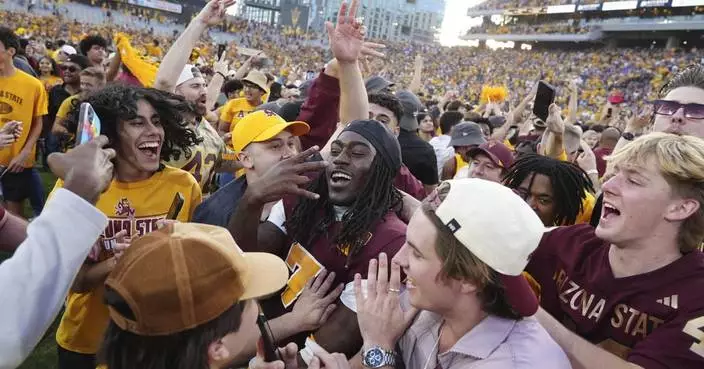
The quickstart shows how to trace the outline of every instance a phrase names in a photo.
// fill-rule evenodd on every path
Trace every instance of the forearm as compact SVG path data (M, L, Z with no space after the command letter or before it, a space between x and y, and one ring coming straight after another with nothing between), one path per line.
M363 78L358 65L355 61L354 63L339 63L340 73L340 120L343 124L347 124L355 120L362 119L368 119L369 115L369 104Z
M542 325L556 342L563 350L570 360L574 369L589 368L630 369L642 369L642 367L628 362L594 345L580 337L566 328L544 310L540 308L535 316Z
M233 77L234 80L240 80L246 77L249 72L251 69L251 63L249 60L246 62L239 68L238 69Z
M41 135L43 124L43 117L34 117L34 118L30 127L30 131L26 142L22 150L27 152L33 148L36 144L38 140Z
M336 74L326 68L325 72L320 74L313 83L310 89L308 97L302 107L297 120L307 122L310 127L309 133L301 137L301 142L302 150L315 146L323 147L330 142L331 138L338 136L335 132L339 118L340 90L339 81Z
M200 37L206 29L206 25L196 17L188 26L181 35L174 43L164 57L159 67L154 86L159 89L166 91L172 92L176 86L174 86L181 72L187 63L191 52L197 43Z
M421 202L412 196L404 192L399 190L402 195L402 207L399 212L397 212L398 217L404 222L408 223L413 215L416 211L416 210L420 208Z
M64 124L64 118L61 118L57 117L52 127L52 133L55 135L63 135L68 134L68 131Z
M7 251L11 252L16 250L19 245L26 239L27 235L26 231L28 223L23 219L13 215L3 209L0 209L0 213L4 214L0 220L0 251Z
M75 279L73 284L71 287L71 291L78 293L83 293L91 291L102 285L113 268L116 262L113 257L96 264L89 265L85 265Z
M107 224L107 218L92 205L66 190L62 189L56 192L47 204L42 213L27 229L27 236L12 257L0 265L0 290L5 301L12 302L0 305L0 336L4 338L0 350L0 368L17 367L29 354L44 334L63 304L71 283L86 257L92 245L102 232ZM82 224L74 228L75 224Z
M414 74L408 88L410 92L417 93L420 91L422 82L421 78L422 74L422 66L416 63L414 71Z
M566 120L567 125L568 124L576 124L577 120L578 100L578 95L576 90L572 91L568 105L568 116Z
M206 94L207 98L206 107L207 111L211 111L214 107L217 100L220 94L222 86L225 81L225 77L218 73L216 73L211 80L210 84L208 86Z
M565 150L563 140L563 134L559 134L552 132L550 132L546 141L546 146L544 151L544 155L552 158L559 159L561 155Z
M243 195L234 212L230 218L228 229L235 240L242 250L246 252L258 251L258 235L259 221L264 205L256 201L252 197L251 190L247 190Z
M121 59L119 50L119 48L114 57L111 61L107 71L106 74L106 81L109 82L114 81L118 74L120 69L121 64Z

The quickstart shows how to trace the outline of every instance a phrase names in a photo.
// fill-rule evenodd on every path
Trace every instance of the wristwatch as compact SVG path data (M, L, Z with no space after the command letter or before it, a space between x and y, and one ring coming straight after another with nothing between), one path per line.
M621 136L622 138L628 141L632 141L635 139L635 135L633 133L629 132L623 132Z
M375 369L381 368L385 366L395 366L395 352L385 350L378 346L374 346L362 352L362 363L364 367Z

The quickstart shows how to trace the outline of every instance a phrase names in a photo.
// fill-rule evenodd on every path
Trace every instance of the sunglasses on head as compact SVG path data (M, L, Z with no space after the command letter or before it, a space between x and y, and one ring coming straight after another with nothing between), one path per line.
M683 109L684 117L691 119L704 119L704 104L691 103L687 104L681 104L677 101L663 100L653 100L654 109L655 113L659 115L664 115L671 116L681 109Z
M81 70L75 66L73 66L61 65L60 68L63 71L68 71L72 73L75 73Z

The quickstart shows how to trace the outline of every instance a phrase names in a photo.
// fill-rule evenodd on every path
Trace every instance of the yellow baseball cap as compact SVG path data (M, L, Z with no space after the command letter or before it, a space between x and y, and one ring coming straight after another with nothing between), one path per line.
M275 113L269 110L262 110L248 114L237 123L232 132L232 146L236 152L240 152L251 143L256 142L262 142L270 140L283 131L288 129L294 136L301 136L307 134L310 129L308 124L300 121L288 122Z

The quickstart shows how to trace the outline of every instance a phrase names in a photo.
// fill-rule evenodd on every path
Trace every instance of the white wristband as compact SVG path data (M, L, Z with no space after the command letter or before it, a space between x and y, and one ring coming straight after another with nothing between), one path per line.
M589 175L598 175L598 171L597 169L593 169L585 172Z

